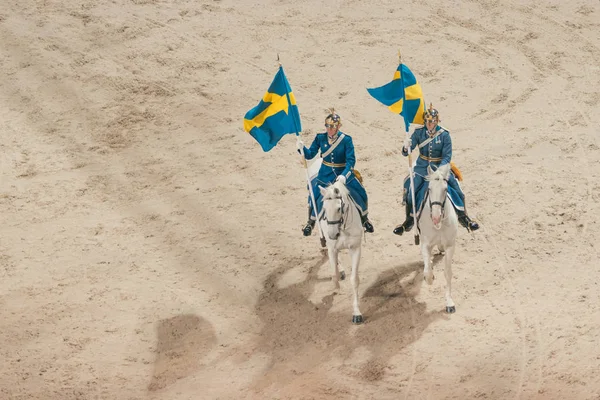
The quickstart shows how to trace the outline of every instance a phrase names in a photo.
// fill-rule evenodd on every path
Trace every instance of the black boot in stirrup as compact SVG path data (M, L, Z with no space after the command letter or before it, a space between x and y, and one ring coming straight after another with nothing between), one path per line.
M309 207L308 214L308 219L307 224L303 227L302 231L304 236L310 236L315 225L315 220L312 219L312 207Z
M414 220L413 216L410 215L410 208L408 204L406 206L406 220L400 225L396 227L393 231L393 233L397 235L401 235L405 232L408 232L413 228L414 224Z
M361 221L364 228L365 232L372 233L374 232L374 228L372 224L369 220L367 215L361 215Z
M457 210L457 214L459 223L465 228L469 231L475 231L479 229L479 225L475 222L470 219L469 216L466 215L464 211Z

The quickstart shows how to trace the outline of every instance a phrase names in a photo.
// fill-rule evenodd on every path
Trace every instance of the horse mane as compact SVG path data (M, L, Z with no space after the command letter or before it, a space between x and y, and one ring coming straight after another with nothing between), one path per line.
M424 178L426 179L424 180L429 181L434 180L437 176L443 179L445 178L444 174L444 170L450 168L450 164L447 164L434 170Z
M349 196L349 191L345 185L338 182L336 182L332 184L327 188L333 190L338 189L340 192L343 198L347 199L350 195Z
M426 182L427 181L431 181L433 180L438 176L442 177L441 176L441 172L438 171L440 170L435 170L430 174L425 177Z

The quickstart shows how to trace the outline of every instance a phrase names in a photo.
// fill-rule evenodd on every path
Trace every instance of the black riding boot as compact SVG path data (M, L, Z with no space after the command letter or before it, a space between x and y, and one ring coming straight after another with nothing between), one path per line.
M469 231L474 231L478 229L479 229L479 225L475 222L470 219L469 216L467 216L465 212L460 210L456 210L457 212L458 219L459 223Z
M304 236L310 236L315 225L315 220L312 219L312 207L309 207L308 212L308 219L307 224L303 227L302 231Z
M367 215L364 215L364 217L361 213L361 221L364 228L365 232L372 233L374 232L374 228L372 224L369 220Z
M401 235L405 232L408 232L413 228L414 224L414 220L413 216L410 215L411 209L410 205L407 202L406 207L406 220L400 225L396 227L393 231L393 233L397 235Z

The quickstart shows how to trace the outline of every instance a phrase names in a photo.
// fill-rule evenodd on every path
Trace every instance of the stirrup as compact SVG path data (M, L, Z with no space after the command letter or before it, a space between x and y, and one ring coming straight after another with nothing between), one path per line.
M470 220L468 230L471 231L475 231L479 229L479 225L475 222Z
M304 237L305 236L310 236L312 232L312 230L315 224L315 221L311 220L304 226L304 228L302 229Z
M363 225L365 232L372 233L374 232L374 228L371 222L367 219L363 224Z
M414 224L414 218L410 218L410 220L408 219L403 223L395 228L392 232L397 235L401 235L405 232L408 232L413 228Z
M459 218L459 223L470 232L475 231L479 229L479 225L475 222L470 219L467 215L464 215Z

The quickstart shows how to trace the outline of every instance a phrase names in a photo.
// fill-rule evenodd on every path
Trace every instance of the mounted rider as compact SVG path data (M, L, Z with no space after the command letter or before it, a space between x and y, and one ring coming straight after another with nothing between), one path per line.
M445 164L451 164L452 170L448 180L448 191L449 197L457 213L458 219L461 225L471 231L479 230L479 225L470 219L466 213L465 204L465 196L457 179L457 174L461 179L460 172L451 162L452 154L452 143L450 133L446 129L439 125L440 119L438 110L434 109L432 103L424 113L424 127L415 129L410 140L406 138L402 151L403 156L408 156L411 151L417 147L419 148L419 156L414 167L414 185L417 217L420 213L423 200L427 192L428 182L424 179L427 175L427 167L431 166L434 170ZM409 176L404 180L403 201L406 207L406 220L393 230L394 234L400 235L411 230L414 225L414 219Z
M342 124L341 118L332 107L325 120L326 133L320 133L316 135L310 147L306 148L300 137L297 142L298 152L302 150L306 159L311 160L320 152L323 160L317 176L311 182L317 208L316 214L309 195L308 198L308 222L302 229L304 236L310 236L316 220L316 215L320 215L322 203L320 186L324 187L337 181L342 181L348 189L351 197L359 211L365 232L373 233L374 228L368 217L368 196L354 168L356 160L354 147L352 138L339 130Z

